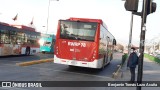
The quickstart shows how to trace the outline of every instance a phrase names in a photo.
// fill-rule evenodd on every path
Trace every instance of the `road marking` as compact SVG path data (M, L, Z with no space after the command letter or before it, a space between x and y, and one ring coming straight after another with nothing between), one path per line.
M101 76L95 75L87 74L75 72L66 71L62 70L55 70L46 68L42 68L38 67L40 69L44 69L51 70L57 72L72 73L71 74L83 75L96 77L108 79L114 80L110 77ZM32 67L30 68L35 68L38 69L36 67Z
M53 62L54 61L53 58L51 58L49 59L36 60L27 62L17 63L16 64L16 65L21 66L27 66L37 64L49 62Z
M74 74L81 75L92 76L101 78L110 79L112 80L112 78L103 76L94 75L81 73L73 72L60 70L52 70L58 72L62 72Z
M5 90L30 90L28 89L18 88L14 87L0 87L0 89Z

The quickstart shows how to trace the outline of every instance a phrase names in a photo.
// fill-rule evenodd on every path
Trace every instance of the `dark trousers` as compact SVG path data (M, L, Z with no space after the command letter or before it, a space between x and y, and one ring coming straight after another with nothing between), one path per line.
M130 67L131 76L131 80L130 81L134 82L135 80L135 67Z

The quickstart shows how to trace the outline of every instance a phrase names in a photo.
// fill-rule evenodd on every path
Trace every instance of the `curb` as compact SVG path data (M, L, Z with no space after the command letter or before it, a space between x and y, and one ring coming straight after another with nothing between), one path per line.
M122 76L119 74L123 74L121 73L120 73L122 66L121 65L117 65L118 69L112 74L112 78L116 79L116 77L117 79L119 75Z
M117 67L117 70L113 73L112 78L116 79L121 78L123 78L123 74L124 70L123 72L124 66L125 64L126 66L126 60L128 60L129 56L128 58L128 54L124 54L123 56L122 54L122 61L120 65L117 65L118 69Z
M51 58L49 59L37 60L27 62L17 63L16 64L16 65L21 66L27 66L37 64L49 62L53 62L54 61L53 58Z
M123 67L126 63L127 58L128 60L128 56L129 55L126 54L122 55L122 62L120 63L121 64L116 66L118 67L117 70L112 74L112 78L116 79L121 77L122 79L123 75L123 70L122 72Z
M126 72L126 69L128 68L125 67L126 63L123 65L118 67L117 65L118 69L112 74L112 78L116 79L120 79L124 78L124 76Z

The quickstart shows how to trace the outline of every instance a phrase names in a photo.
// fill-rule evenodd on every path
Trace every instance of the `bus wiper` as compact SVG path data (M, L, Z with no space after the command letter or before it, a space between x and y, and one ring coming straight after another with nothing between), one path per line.
M80 40L82 39L78 36L74 36L74 37L76 40Z

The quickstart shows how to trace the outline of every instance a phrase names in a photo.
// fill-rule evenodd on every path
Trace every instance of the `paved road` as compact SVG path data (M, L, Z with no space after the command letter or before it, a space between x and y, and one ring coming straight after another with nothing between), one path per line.
M93 69L87 68L79 68L81 67L70 68L66 65L63 65L51 63L45 63L28 66L23 67L19 66L16 65L16 63L27 61L37 60L42 59L52 58L53 56L52 54L48 54L42 55L44 54L39 54L32 56L28 56L10 57L0 58L0 80L3 81L111 81L113 80L112 75L112 74L116 69L118 64L120 64L121 60L121 53L115 53L114 58L111 63L102 70ZM38 90L34 88L31 89L27 88L27 90ZM64 88L56 88L56 90L59 89L66 89ZM5 90L10 88L0 88ZM91 89L93 90L95 89L90 87L91 88L87 88L91 90ZM50 88L45 88L48 90L50 90ZM81 90L85 88L79 88ZM105 88L103 88L99 90L103 90ZM37 89L40 90L44 90L42 89ZM68 89L72 90L71 88Z
M8 56L2 57L1 55L0 59L0 63L1 65L8 64L14 64L20 62L24 62L29 61L42 59L53 58L53 54L47 54L37 53L39 54L28 56L23 56L25 55L17 56Z

